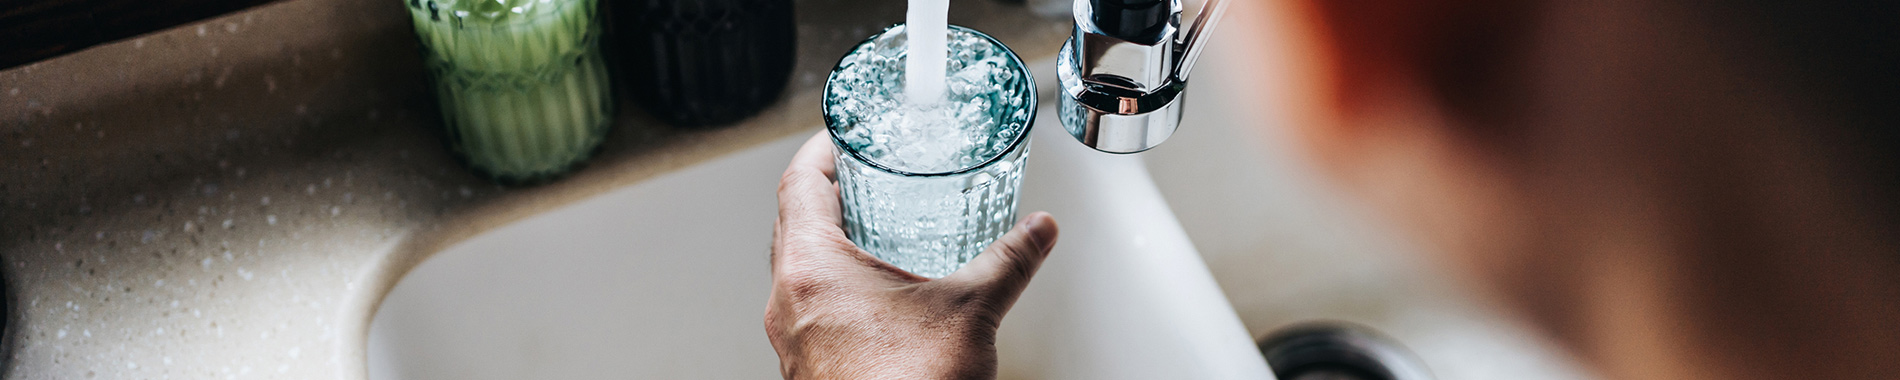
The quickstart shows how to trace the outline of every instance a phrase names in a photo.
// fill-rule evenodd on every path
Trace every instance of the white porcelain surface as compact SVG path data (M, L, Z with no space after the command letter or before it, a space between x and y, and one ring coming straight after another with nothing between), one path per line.
M1250 62L1236 39L1216 37L1201 62L1183 126L1165 145L1137 156L1117 156L1090 152L1061 131L1047 110L1041 114L1022 195L1022 211L1050 210L1062 225L1062 241L1000 331L1001 379L1269 379L1250 340L1289 324L1316 319L1349 320L1374 327L1411 348L1440 379L1587 379L1589 375L1523 323L1486 306L1369 212L1356 208L1306 163L1283 110L1273 109L1271 99L1295 96L1276 88L1247 90L1221 79L1253 74L1266 62ZM410 274L389 295L370 328L371 379L655 378L776 378L778 367L759 324L769 280L766 259L777 175L804 135L775 142L619 190L486 233L433 257ZM1032 65L1044 83L1054 78L1047 61Z
M775 184L789 156L807 136L795 136L612 192L488 232L438 254L407 275L386 298L370 327L370 379L594 379L598 378L707 379L775 378L778 363L764 336L760 321L769 284L767 252L775 210ZM1263 379L1271 377L1245 330L1147 176L1139 157L1100 155L1071 142L1045 111L1037 130L1021 200L1023 211L1046 210L1058 215L1063 235L1053 256L1005 322L999 342L1003 379Z
M1289 92L1291 79L1267 77L1258 88L1242 88L1235 79L1265 73L1294 60L1273 54L1286 50L1247 43L1274 43L1268 38L1245 39L1246 23L1224 23L1198 64L1182 126L1165 144L1142 154L1157 186L1242 319L1255 338L1294 323L1318 319L1344 320L1370 326L1397 339L1417 354L1440 380L1587 379L1588 374L1526 324L1486 305L1392 226L1382 222L1375 210L1366 210L1325 178L1303 150L1290 110L1274 108L1312 95ZM1263 3L1238 2L1230 12L1248 14Z

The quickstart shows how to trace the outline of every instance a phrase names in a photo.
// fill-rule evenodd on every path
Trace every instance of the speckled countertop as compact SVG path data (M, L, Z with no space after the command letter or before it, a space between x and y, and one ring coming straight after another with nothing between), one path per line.
M363 378L367 325L380 299L405 272L443 247L499 225L723 154L821 126L817 89L828 69L849 46L903 16L900 1L798 0L800 55L790 88L776 106L739 125L711 130L674 129L651 121L627 101L599 156L567 179L536 187L507 189L482 180L460 166L444 147L405 11L393 0L288 0L0 72L0 261L4 266L8 315L2 342L5 379ZM995 35L1028 58L1052 55L1068 29L1067 23L1038 18L1017 5L988 1L957 2L951 20Z

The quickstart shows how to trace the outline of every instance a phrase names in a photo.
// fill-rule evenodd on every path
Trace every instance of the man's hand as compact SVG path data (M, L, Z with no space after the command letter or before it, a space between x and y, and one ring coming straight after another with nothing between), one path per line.
M835 177L833 146L823 131L801 147L783 177L778 192L780 207L772 249L773 287L764 318L765 330L780 358L782 375L787 379L992 379L996 371L995 333L1001 321L1052 248L1058 233L1054 221L1047 213L1032 213L959 271L940 279L931 280L902 271L857 248L842 230L841 207Z

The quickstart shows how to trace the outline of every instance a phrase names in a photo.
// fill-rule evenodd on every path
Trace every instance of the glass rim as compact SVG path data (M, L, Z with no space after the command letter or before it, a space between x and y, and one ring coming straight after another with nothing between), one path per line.
M446 15L439 20L431 20L430 23L446 23L451 26L460 29L509 29L529 25L552 18L560 17L573 3L586 0L550 0L550 5L555 7L552 11L527 17L513 18L501 22L479 21L469 21L469 17L458 16L454 15L454 11L445 7L441 9ZM411 7L405 1L405 7L413 14L417 12L427 12L427 9ZM431 0L412 0L421 3L433 2Z
M1033 127L1039 108L1038 95L1033 75L1023 60L1011 49L993 37L972 28L947 23L947 30L966 31L979 37L991 44L1001 48L1009 58L1010 67L1024 75L1025 82L1029 84L1030 89L1026 93L1030 104L1027 115L1022 122L1022 131L1002 150L983 161L951 171L921 173L897 169L866 158L859 152L846 146L833 126L837 124L828 110L820 109L826 123L825 128L834 147L861 163L884 172L906 177L943 177L965 174L989 167L1020 150L1028 139ZM834 66L827 78L823 97L828 97L832 90L831 84L846 60L862 46L869 44L905 23L896 23L852 46L852 52L841 57L838 65ZM905 32L909 32L907 26Z

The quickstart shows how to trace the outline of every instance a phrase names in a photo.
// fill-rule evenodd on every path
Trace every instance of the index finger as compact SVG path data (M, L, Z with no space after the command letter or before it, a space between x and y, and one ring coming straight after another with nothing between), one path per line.
M779 205L779 219L785 229L794 229L806 223L819 222L842 228L842 215L838 188L835 184L836 173L833 146L827 133L822 131L806 142L792 159L781 180L778 191Z
M822 174L829 180L835 180L834 145L831 141L828 131L820 131L805 142L794 156L788 169L788 173L793 170L814 170Z

